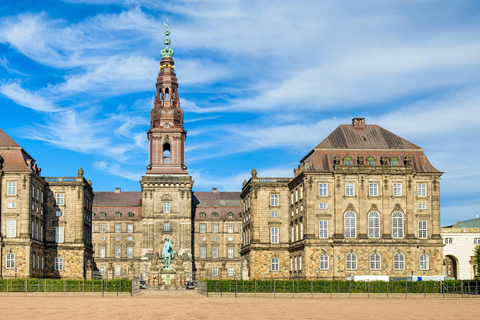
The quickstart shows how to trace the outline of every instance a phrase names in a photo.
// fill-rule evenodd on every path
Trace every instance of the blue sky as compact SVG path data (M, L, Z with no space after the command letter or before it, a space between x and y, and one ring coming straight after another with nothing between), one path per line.
M44 176L74 176L81 165L96 190L140 190L139 182L147 164L147 131L164 35L163 20L169 18L181 105L185 112L187 166L195 181L194 190L240 190L242 181L248 178L253 167L263 176L291 176L300 159L340 124L348 123L356 116L366 117L366 122L378 124L424 148L433 165L444 173L441 183L441 225L475 217L475 204L479 199L480 168L478 164L480 131L480 6L478 1L448 0L345 0L333 1L177 0L173 1L111 0L20 1L6 0L0 4L0 127L37 159Z

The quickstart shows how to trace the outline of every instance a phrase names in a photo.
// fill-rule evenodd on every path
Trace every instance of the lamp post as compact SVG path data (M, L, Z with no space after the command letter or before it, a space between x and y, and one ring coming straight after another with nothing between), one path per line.
M236 272L234 270L234 280L236 280Z

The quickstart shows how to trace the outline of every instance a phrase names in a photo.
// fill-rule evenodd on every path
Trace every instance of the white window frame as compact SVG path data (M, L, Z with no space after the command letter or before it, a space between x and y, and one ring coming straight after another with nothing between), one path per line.
M271 194L270 197L270 206L279 206L279 194Z
M65 203L65 193L57 193L56 196L56 205L64 205Z
M319 260L320 258L320 270L328 270L329 268L329 256L326 254L321 254Z
M380 217L379 213L375 212L370 212L368 216L368 230L369 238L380 238Z
M453 238L451 237L447 237L445 238L444 239L444 243L447 244L453 244Z
M369 196L378 196L378 183L369 183Z
M319 183L318 188L319 186L319 196L328 196L328 184L326 183Z
M116 246L114 250L115 250L114 253L114 257L117 258L121 258L121 246Z
M427 184L425 183L421 183L417 184L417 193L418 197L426 197L427 195Z
M424 254L421 254L419 258L420 266L420 270L429 270L429 259L428 255Z
M404 238L404 221L403 214L400 212L394 212L392 216L392 237L395 238Z
M15 269L16 262L15 259L15 254L11 253L7 253L6 258L6 269Z
M426 210L427 208L427 207L426 203L419 203L418 205L418 209L421 210Z
M218 258L218 248L219 247L216 246L212 247L212 258Z
M101 266L100 265L99 270L100 275L104 275L105 273L105 266Z
M56 216L59 217L63 216L63 211L57 210L56 212Z
M55 239L56 243L64 243L64 227L62 226L60 227L56 227L55 230Z
M205 246L201 246L200 249L200 258L206 258L206 248Z
M272 211L271 213L271 217L275 217L274 218L278 217L278 212L276 211Z
M227 233L233 233L233 225L227 225Z
M418 221L418 238L421 239L427 239L428 237L427 221Z
M346 269L349 270L356 270L357 268L357 258L356 254L352 253L348 253L346 256Z
M328 220L320 220L319 223L319 238L328 238Z
M405 270L405 257L402 253L398 253L394 255L394 269L397 270Z
M345 183L345 196L355 196L355 184L353 183Z
M480 238L474 238L474 244L480 244Z
M127 224L127 232L129 233L133 233L134 231L134 225L132 224Z
M115 233L120 233L121 231L121 224L115 224Z
M234 267L228 267L227 271L227 275L229 276L233 276L234 274Z
M271 243L279 243L279 228L277 227L271 227L270 230L270 237Z
M17 182L7 182L7 195L17 195Z
M381 258L380 254L376 253L374 253L370 255L370 269L373 270L381 270Z
M6 233L7 238L15 238L16 236L16 219L7 219L7 235Z
M218 267L214 267L216 266L212 267L212 276L218 276Z
M227 257L230 259L234 258L234 248L232 247L228 247L227 250Z
M275 257L274 256L271 260L271 271L274 272L278 272L279 270L279 258Z
M106 251L106 247L102 246L104 247L99 247L99 257L101 258L105 258Z
M56 257L55 260L55 265L54 267L56 271L63 271L64 267L64 259L61 257Z
M200 224L200 233L206 233L206 225L204 224Z
M169 231L170 229L170 222L164 222L164 225L163 230L165 231Z
M133 247L127 247L127 258L133 258Z
M7 203L7 208L11 209L16 208L16 202L14 201L10 201L8 202Z
M356 238L356 215L355 213L350 211L345 214L344 221L344 226L345 238Z
M402 184L400 183L393 183L393 196L399 197L402 196Z
M116 264L114 271L114 275L116 276L120 276L121 274L121 266L117 265Z
M324 210L328 208L328 207L327 203L319 203L319 209Z
M163 213L170 213L170 202L166 201L163 204Z
M218 233L218 224L213 224L212 227L212 233Z

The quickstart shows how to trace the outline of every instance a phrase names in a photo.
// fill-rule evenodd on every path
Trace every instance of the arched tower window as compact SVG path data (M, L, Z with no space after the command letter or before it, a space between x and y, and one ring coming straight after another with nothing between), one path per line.
M170 145L169 143L165 143L163 146L163 163L169 163L171 162L171 158Z
M169 100L169 88L165 88L165 100Z
M172 89L172 100L175 101L175 89Z

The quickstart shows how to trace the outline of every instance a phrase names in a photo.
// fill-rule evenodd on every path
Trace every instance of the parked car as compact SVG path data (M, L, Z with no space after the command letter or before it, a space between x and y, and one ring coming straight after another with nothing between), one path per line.
M144 281L139 281L139 289L146 289L146 282Z
M186 290L193 289L194 291L195 287L195 284L192 282L187 282L186 285Z

